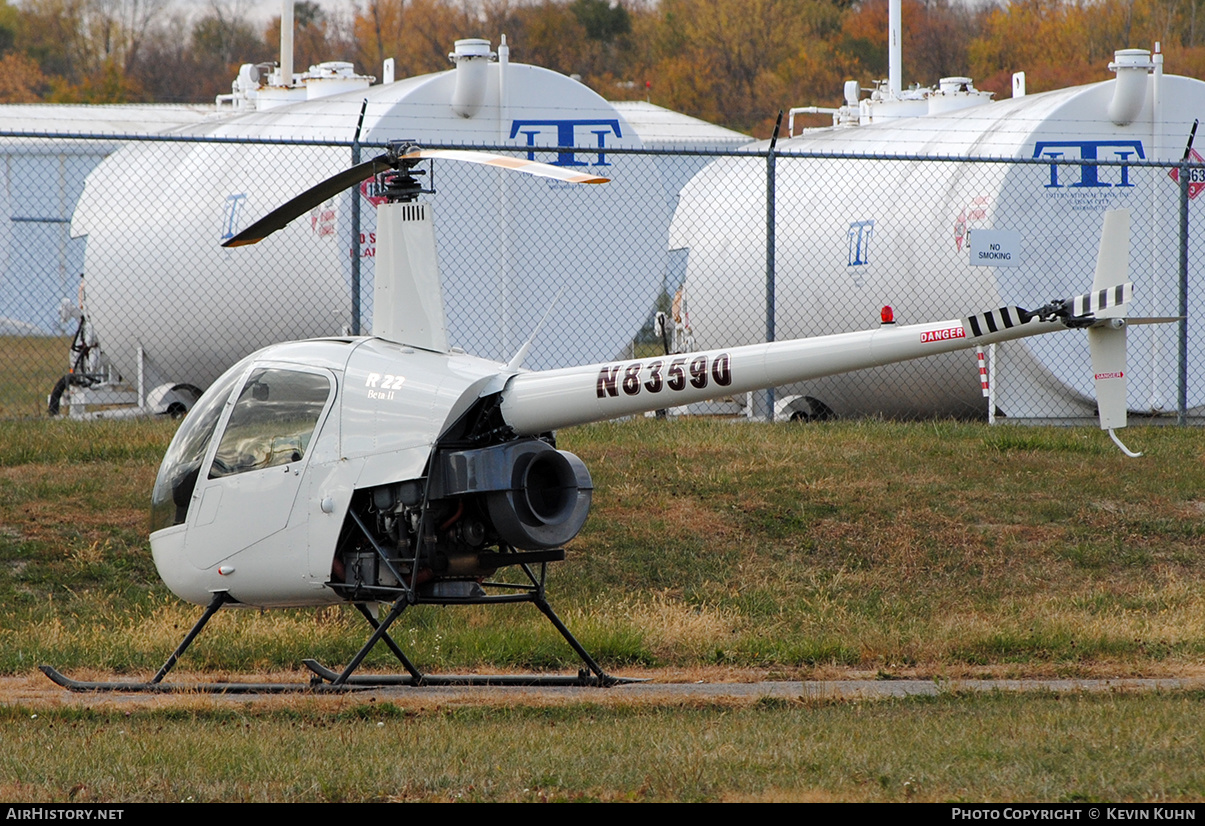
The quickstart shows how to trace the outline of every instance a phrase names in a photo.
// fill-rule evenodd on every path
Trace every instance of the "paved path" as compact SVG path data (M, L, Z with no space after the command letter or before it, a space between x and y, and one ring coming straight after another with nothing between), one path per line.
M1133 692L1205 688L1205 679L1166 678L1162 679L1094 679L954 680L950 681L914 680L765 681L759 682L635 683L607 689L568 687L433 687L376 689L373 694L391 699L404 697L469 702L474 700L498 702L501 698L584 701L599 700L661 703L693 700L697 701L823 698L881 698L925 695L930 696L951 692L1032 691L1073 692Z
M809 699L873 699L936 695L954 692L1142 692L1205 689L1205 674L1182 677L1095 679L1040 679L874 680L864 679L809 681L722 681L672 682L667 679L622 685L606 689L589 687L476 687L454 686L410 687L379 687L347 693L317 695L334 699L341 697L357 703L371 697L404 705L425 706L441 703L499 705L576 703L633 704L670 704L686 702L752 703L764 698L788 700ZM0 678L0 705L23 703L33 705L66 703L87 706L109 703L171 705L183 700L195 703L201 696L243 702L298 695L255 693L198 695L194 693L142 694L115 692L75 693L64 690L40 675ZM303 687L306 679L295 673L282 682ZM181 675L180 687L204 676Z

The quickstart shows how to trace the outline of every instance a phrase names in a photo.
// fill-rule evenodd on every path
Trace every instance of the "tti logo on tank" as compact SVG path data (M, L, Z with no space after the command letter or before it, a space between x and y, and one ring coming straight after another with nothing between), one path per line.
M1142 142L1137 140L1081 141L1036 141L1033 159L1049 159L1049 182L1044 185L1046 189L1132 187L1128 162L1145 159ZM1066 163L1078 161L1083 163Z
M558 148L557 158L549 163L558 166L572 167L581 166L611 166L606 157L607 139L611 134L618 138L623 137L618 119L592 119L570 120L542 119L517 119L512 121L510 136L511 140L523 135L528 160L535 161L535 150L541 148ZM596 156L592 162L579 159L576 152L569 150L581 146L592 147L590 154ZM542 143L537 145L537 137L541 138Z

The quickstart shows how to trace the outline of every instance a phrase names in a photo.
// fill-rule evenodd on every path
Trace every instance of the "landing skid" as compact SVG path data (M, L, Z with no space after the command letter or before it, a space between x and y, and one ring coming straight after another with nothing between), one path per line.
M519 593L462 598L421 598L413 592L396 601L386 619L380 622L362 603L354 603L373 629L373 633L342 673L336 672L311 659L302 661L314 675L308 683L244 683L222 682L190 684L163 683L164 678L218 610L233 599L225 592L216 593L204 613L152 679L146 682L82 681L71 679L49 665L40 665L40 670L57 685L74 692L247 694L252 693L275 694L296 692L337 693L391 686L555 686L609 687L643 680L615 677L606 673L573 636L545 600L542 575L534 586ZM560 675L429 675L419 671L388 633L389 628L410 604L484 604L508 602L531 602L544 614L579 656L585 665L576 676ZM407 671L406 675L354 675L355 671L375 645L382 640Z
M435 675L421 674L417 677L410 675L351 675L341 685L352 687L425 686L487 686L536 687L606 687L647 681L642 679L607 676L601 678L582 668L576 676L562 675ZM341 674L312 659L305 659L302 663L322 680L333 684ZM339 686L324 686L331 688Z
M245 694L278 694L311 691L319 693L338 693L361 690L366 687L357 685L331 686L318 682L306 683L229 683L223 682L188 684L178 684L149 682L102 682L80 681L69 678L51 666L43 665L39 668L48 678L61 687L74 692L154 693Z
M278 694L305 691L339 692L341 687L325 686L315 679L311 684L267 683L242 683L220 682L183 685L161 682L212 617L223 605L233 600L224 592L217 592L205 611L172 654L151 680L146 682L75 681L48 665L40 665L40 670L54 683L73 692L163 693L245 694L250 693Z

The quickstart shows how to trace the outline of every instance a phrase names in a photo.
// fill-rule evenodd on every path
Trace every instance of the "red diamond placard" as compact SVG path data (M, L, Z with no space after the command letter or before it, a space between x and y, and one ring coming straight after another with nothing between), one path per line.
M1189 199L1195 199L1205 188L1205 169L1193 169L1189 171L1190 177L1188 187L1188 195ZM1205 160L1194 148L1189 151L1188 159L1195 163L1203 163ZM1169 177L1178 184L1180 168L1178 167L1169 171Z
M376 184L376 177L366 180L361 183L359 188L362 196L371 203L374 207L378 207L387 200L385 196L381 195Z

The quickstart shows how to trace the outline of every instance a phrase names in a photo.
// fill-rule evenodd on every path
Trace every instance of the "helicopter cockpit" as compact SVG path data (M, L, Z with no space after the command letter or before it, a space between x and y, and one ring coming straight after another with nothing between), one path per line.
M184 523L206 456L234 387L246 376L225 423L205 477L210 480L300 462L304 457L332 389L331 379L324 373L277 367L257 367L247 376L245 369L232 369L204 394L175 436L160 469L152 496L151 532Z

